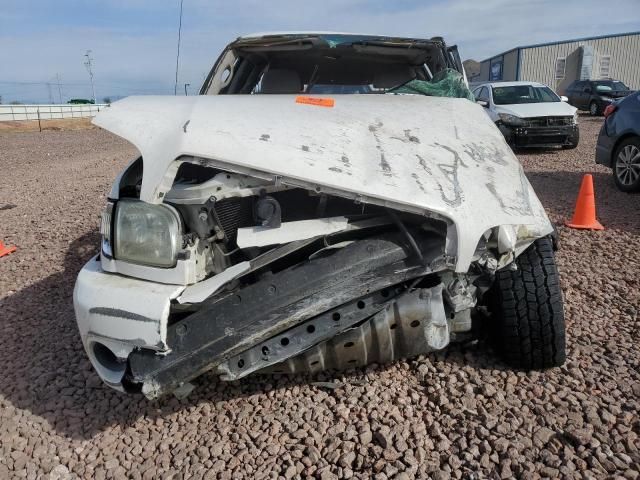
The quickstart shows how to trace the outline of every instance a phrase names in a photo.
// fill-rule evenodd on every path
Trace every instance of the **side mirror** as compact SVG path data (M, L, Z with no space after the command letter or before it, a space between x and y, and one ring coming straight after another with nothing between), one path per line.
M592 92L591 88L589 87L585 87L584 89L584 93L586 93L591 94Z
M568 97L564 96L560 96L561 101L564 102L568 102Z
M489 107L489 103L487 101L481 100L476 100L476 103L480 105L485 108L487 108Z

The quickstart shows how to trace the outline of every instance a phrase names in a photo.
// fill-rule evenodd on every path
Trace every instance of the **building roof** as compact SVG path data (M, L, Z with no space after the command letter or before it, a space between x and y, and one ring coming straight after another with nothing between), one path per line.
M515 50L524 49L534 48L559 44L594 40L615 37L619 37L633 35L640 35L640 31L633 31L631 32L619 33L595 36L570 39L558 41L518 46L510 49L501 53L494 55L483 60L481 62L489 61L497 57L502 56Z

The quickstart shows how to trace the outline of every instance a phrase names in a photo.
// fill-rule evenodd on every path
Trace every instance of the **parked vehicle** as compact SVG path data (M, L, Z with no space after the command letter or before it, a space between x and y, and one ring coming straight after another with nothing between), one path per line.
M596 147L596 163L612 168L613 178L618 188L625 192L633 192L640 191L640 92L636 92L607 106L604 112L605 120L600 131Z
M85 99L71 99L66 103L71 104L94 104L94 102L93 100Z
M556 367L566 360L563 307L551 236L554 229L517 160L481 107L472 102L456 47L448 47L441 38L422 39L336 34L295 33L246 36L234 41L222 52L197 96L129 97L100 112L94 123L132 142L141 153L115 180L102 219L100 253L80 271L73 295L82 342L96 371L109 387L154 397L173 391L208 370L230 381L255 372L290 373L382 363L443 348L450 342L473 338L472 324L488 329L508 364L525 369Z
M507 142L514 148L529 147L553 147L560 146L566 149L576 148L579 141L579 129L577 123L577 110L566 103L566 98L557 96L548 86L533 82L517 81L519 82L505 82L485 83L475 87L473 92L477 102L485 108L487 113L503 134Z
M593 116L602 115L606 107L616 100L624 97L630 94L631 90L622 82L617 80L581 80L572 82L566 90L566 95L570 104L581 110L586 110Z

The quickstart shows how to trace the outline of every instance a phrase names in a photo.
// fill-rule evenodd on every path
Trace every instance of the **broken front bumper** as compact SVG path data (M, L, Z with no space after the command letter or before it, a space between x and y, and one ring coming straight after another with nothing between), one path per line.
M227 380L237 379L256 371L291 372L354 367L373 362L381 363L442 348L448 345L452 331L465 331L470 328L469 305L462 312L437 273L449 267L441 258L443 251L441 239L422 242L423 259L414 258L412 247L395 238L379 238L357 241L326 257L319 257L274 274L268 274L256 282L203 302L196 312L174 321L168 320L172 302L184 287L156 284L102 272L97 261L89 262L80 273L74 294L76 313L84 345L97 372L108 385L118 389L139 389L150 398L170 392L204 372L213 370Z
M103 381L110 386L123 391L122 381L127 367L126 360L135 348L143 348L155 352L162 352L168 350L166 342L166 330L171 301L185 288L177 285L169 285L135 279L102 271L99 258L93 258L83 267L78 276L74 290L73 299L76 318L83 344L92 364Z
M579 132L577 125L538 127L517 127L500 124L499 128L508 144L517 147L548 147L570 145L576 143Z

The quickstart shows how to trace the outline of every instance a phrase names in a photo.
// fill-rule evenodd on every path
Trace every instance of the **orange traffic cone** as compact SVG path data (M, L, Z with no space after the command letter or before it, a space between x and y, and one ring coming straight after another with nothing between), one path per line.
M579 229L605 230L596 217L595 203L593 179L591 174L586 174L583 178L576 205L574 215L571 222L566 222L566 226Z
M0 257L2 257L11 253L17 250L18 249L14 246L6 246L1 240L0 243Z

